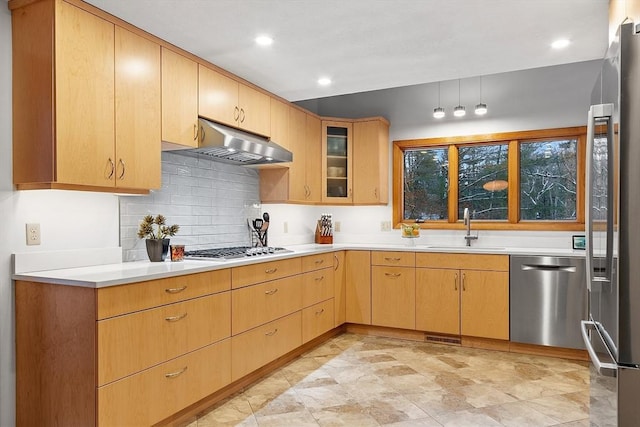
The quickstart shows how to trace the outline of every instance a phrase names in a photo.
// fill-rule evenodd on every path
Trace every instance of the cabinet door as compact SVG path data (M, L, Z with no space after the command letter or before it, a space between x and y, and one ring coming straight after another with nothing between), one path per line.
M349 204L353 201L352 173L352 152L353 148L352 139L353 129L351 123L344 122L322 121L322 185L323 189L322 196L322 201L327 203L344 204Z
M333 299L330 299L306 308L302 310L302 342L305 343L334 328L334 304Z
M462 270L462 282L461 303L462 307L461 318L461 335L508 340L509 338L509 272Z
M307 188L306 201L311 202L320 202L322 189L322 163L320 159L322 158L322 129L321 120L311 115L306 114L305 151L305 180Z
M381 120L354 122L353 129L353 204L372 204L381 203L386 204L388 200L388 152L389 148L388 137L388 125Z
M198 89L199 93L198 102L198 114L209 119L231 126L238 126L238 120L240 115L240 111L238 105L238 82L216 71L199 64L198 69Z
M290 148L293 153L293 161L289 167L289 200L294 201L305 201L307 192L305 179L306 169L306 114L296 108L290 107L289 112L289 122Z
M416 329L425 331L456 335L460 335L460 272L456 270L442 269L416 268Z
M161 175L161 107L160 46L131 32L120 27L115 27L115 141L116 145L115 154L116 167L115 180L117 187L150 189L160 187Z
M263 135L269 137L271 133L270 124L271 124L270 115L270 97L267 95L257 90L243 84L238 84L239 88L238 94L240 113L238 121L238 125L242 128L257 134Z
M346 322L346 294L345 271L345 251L340 251L338 252L334 252L334 264L333 268L334 272L334 317L335 321L334 326L336 327Z
M59 2L56 11L55 46L55 57L56 149L54 161L56 162L56 182L63 183L96 186L114 186L115 169L114 148L114 25L94 15L65 2Z
M163 47L161 51L162 59L162 140L168 142L191 147L197 147L198 85L198 66L196 62L168 49Z
M271 132L271 141L272 141L285 148L290 150L289 123L289 112L290 106L287 104L274 98L270 98L270 107L271 111L270 116L271 126L270 124Z
M307 307L334 297L333 268L326 268L324 269L310 272L302 274L302 307Z
M372 324L381 326L394 327L406 329L415 329L415 311L416 307L415 296L415 268L409 267L373 266L371 276Z
M346 322L362 324L371 324L371 270L370 251L346 251L346 268L345 272L346 288Z

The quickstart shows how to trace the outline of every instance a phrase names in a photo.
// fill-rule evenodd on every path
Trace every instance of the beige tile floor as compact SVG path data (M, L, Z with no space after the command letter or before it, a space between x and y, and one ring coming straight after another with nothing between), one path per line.
M537 426L589 426L589 371L586 363L552 358L349 334L343 334L332 339L281 368L259 382L227 399L199 416L189 427L238 426Z

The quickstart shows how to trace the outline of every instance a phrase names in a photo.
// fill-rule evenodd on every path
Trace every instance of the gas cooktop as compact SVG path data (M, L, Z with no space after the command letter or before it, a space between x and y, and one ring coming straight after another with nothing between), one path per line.
M203 260L224 261L235 259L254 257L259 257L277 254L291 253L293 251L280 247L260 247L238 246L240 247L216 248L188 251L185 252L185 259L196 259Z

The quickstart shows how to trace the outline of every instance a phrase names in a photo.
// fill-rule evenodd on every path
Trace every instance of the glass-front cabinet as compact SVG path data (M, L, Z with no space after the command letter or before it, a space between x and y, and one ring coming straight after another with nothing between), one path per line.
M352 141L353 135L353 130L352 123L348 122L332 121L323 121L323 134L322 141L323 145L322 168L322 201L332 203L352 203L353 199L353 188L352 184L353 168L352 157L353 145Z

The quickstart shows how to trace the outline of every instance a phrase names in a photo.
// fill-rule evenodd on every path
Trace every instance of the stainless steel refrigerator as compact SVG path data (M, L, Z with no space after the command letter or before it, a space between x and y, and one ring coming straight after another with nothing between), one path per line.
M586 162L586 181L587 287L589 291L589 318L581 322L582 334L591 359L590 420L592 426L640 426L640 101L640 26L629 22L619 27L616 39L611 45L605 57L599 78L592 93L592 105L589 111Z

